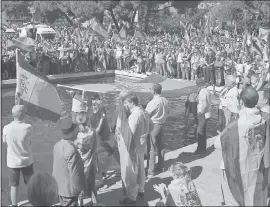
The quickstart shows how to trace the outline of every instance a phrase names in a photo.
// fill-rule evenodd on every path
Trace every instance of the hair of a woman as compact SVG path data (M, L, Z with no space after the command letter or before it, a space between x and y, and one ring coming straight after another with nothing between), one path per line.
M176 175L179 178L183 177L190 176L191 172L190 168L189 168L181 162L177 162L173 163L171 167L172 173Z
M58 186L56 181L52 176L47 173L35 173L30 179L27 185L28 193L27 191L27 196L30 203L34 206L51 206L57 203L58 199Z

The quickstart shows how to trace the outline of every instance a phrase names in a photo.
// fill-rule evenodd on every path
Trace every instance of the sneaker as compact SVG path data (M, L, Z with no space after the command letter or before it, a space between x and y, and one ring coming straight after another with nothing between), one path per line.
M144 198L144 193L142 192L138 192L137 198L141 198L140 199Z
M128 204L136 204L136 201L134 201L130 199L127 197L121 200L119 200L119 204L123 205Z

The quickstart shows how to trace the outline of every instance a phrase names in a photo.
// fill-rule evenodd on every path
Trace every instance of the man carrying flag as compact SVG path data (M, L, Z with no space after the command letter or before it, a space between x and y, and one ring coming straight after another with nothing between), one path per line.
M266 196L262 196L269 185L265 177L268 174L264 173L265 163L263 161L263 157L269 157L269 152L265 151L266 135L266 122L262 117L259 110L256 106L258 102L259 96L255 89L251 87L245 87L240 94L240 104L242 108L239 113L239 119L234 121L227 126L220 135L220 146L222 150L222 159L221 168L223 172L222 179L222 191L226 205L231 206L266 206ZM215 144L217 148L219 144ZM218 141L215 143L219 143L219 139Z

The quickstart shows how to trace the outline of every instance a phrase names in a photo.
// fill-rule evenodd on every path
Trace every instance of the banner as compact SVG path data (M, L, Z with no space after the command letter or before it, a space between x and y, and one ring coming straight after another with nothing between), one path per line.
M26 109L26 113L30 116L38 117L43 120L49 120L55 122L59 120L62 109L61 105L61 100L56 89L53 84L51 84L48 78L40 73L26 61L22 54L16 49L16 63L17 77L16 96L18 93L19 99L19 104L24 105Z

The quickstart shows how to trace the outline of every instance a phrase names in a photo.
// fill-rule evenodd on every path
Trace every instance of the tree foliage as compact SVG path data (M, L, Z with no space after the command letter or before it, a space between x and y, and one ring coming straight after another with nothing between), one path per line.
M136 24L134 21L137 10L139 13L139 25L142 30L147 31L152 28L157 28L176 31L179 25L179 20L192 24L196 27L199 27L204 20L205 22L205 14L214 22L217 20L221 22L235 22L240 29L244 26L244 11L248 10L247 20L248 26L252 28L260 26L266 26L270 25L269 21L270 13L270 2L266 1L218 1L216 4L215 1L211 1L211 5L201 9L197 6L204 1L125 1L116 0L110 1L95 1L2 1L2 9L7 11L8 16L12 17L21 16L31 16L29 9L29 7L40 8L44 21L51 23L62 18L66 18L73 16L83 21L91 19L95 17L100 23L104 23L104 16L106 20L105 24L109 24L106 22L112 22L116 30L120 31L124 21L127 22L130 29L134 30Z

